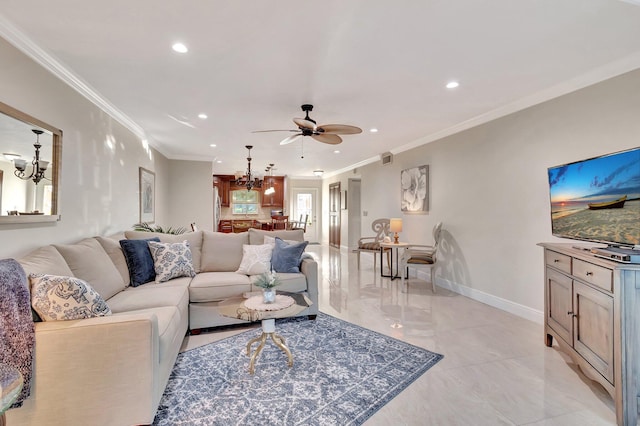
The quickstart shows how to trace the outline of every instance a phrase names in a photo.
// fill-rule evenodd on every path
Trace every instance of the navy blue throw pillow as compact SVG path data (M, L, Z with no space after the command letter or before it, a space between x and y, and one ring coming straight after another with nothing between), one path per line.
M275 246L272 255L272 267L276 272L285 273L299 273L300 271L299 266L302 260L302 255L308 243L307 241L289 244L278 237L275 237Z
M147 239L135 240L124 239L119 241L122 248L129 271L131 286L136 287L142 284L155 280L155 275L154 262L148 246L149 241L159 242L161 240L157 237Z

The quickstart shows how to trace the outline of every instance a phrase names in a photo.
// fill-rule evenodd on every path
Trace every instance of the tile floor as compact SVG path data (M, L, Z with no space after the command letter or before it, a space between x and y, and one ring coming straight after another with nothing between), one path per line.
M612 400L602 387L586 378L572 362L555 347L545 347L542 325L521 318L440 288L433 295L430 283L413 278L409 282L409 293L399 291L400 280L391 281L373 270L372 255L362 254L361 270L357 270L355 254L316 245L307 248L319 260L320 308L323 312L444 355L444 359L417 380L368 420L366 425L554 425L560 426L615 425L615 414ZM187 337L183 346L186 350L245 330L233 329Z

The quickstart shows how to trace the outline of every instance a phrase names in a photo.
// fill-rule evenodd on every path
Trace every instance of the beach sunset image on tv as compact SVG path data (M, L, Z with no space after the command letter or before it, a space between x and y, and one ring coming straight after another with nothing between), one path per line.
M548 168L548 174L551 202L552 233L557 236L569 238L632 246L640 244L640 147L630 150L559 166Z

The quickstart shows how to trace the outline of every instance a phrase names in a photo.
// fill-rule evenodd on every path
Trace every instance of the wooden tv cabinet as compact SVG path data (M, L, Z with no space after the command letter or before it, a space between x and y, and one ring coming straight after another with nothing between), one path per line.
M540 243L544 250L545 274L545 306L544 322L545 344L551 347L554 337L560 349L567 353L589 378L601 384L615 401L617 425L638 425L640 406L640 264L624 264L596 257L588 250L577 248L572 244Z

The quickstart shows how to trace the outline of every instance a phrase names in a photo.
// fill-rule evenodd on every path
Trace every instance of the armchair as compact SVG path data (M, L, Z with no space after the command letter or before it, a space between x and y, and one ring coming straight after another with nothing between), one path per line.
M356 249L357 255L357 266L360 270L360 252L370 252L374 254L374 271L376 268L377 255L380 251L380 244L389 233L390 223L390 219L382 218L373 221L371 227L376 234L375 236L365 237L360 238L358 242L358 248ZM385 249L387 256L387 263L390 268L390 249Z
M408 268L419 269L429 269L432 286L432 290L435 294L436 289L435 276L435 267L437 259L437 252L440 240L442 227L442 222L438 222L434 227L432 231L434 241L434 245L424 245L412 244L405 248L399 264L402 271L402 288L406 290L405 283L405 269L408 273Z

